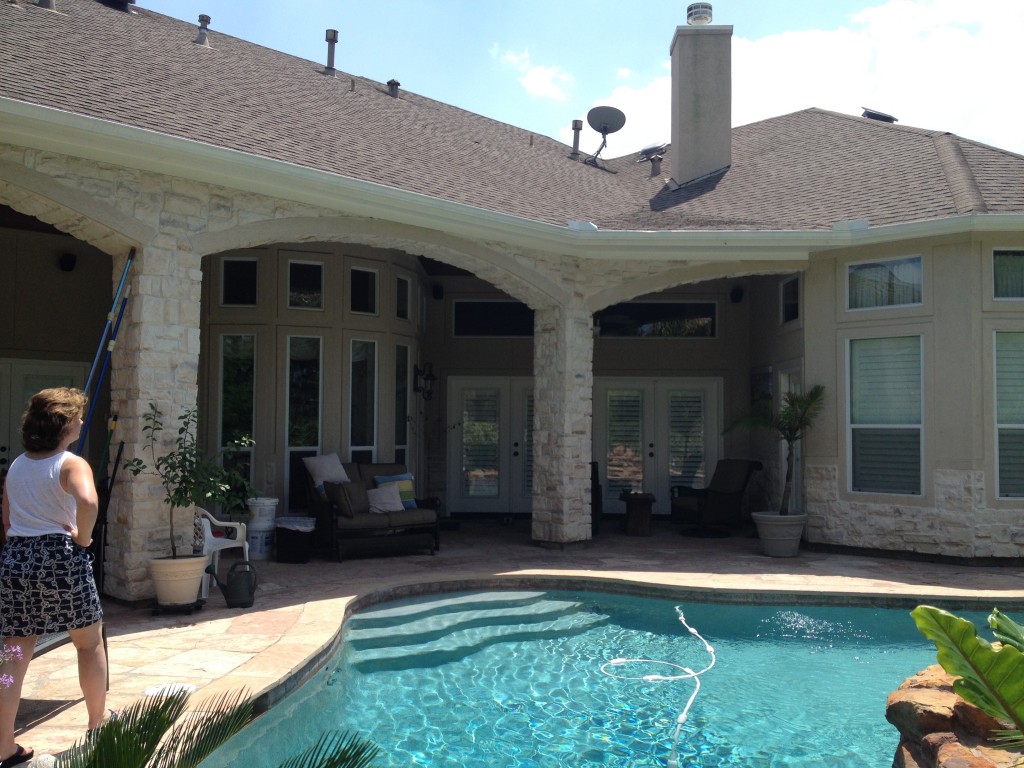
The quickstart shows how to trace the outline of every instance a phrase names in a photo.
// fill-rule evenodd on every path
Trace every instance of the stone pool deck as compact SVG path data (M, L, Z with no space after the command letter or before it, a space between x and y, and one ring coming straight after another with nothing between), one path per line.
M913 606L920 602L985 610L997 606L1011 614L1024 612L1024 569L1010 565L986 566L943 564L893 558L805 551L795 558L775 559L761 556L757 540L749 535L718 539L686 538L666 521L654 520L652 537L628 537L619 532L616 521L606 520L599 535L584 545L562 550L542 548L530 542L529 522L463 521L458 530L444 530L438 555L398 553L362 556L339 563L315 559L302 565L257 561L260 583L254 607L230 610L215 587L204 608L190 615L153 613L149 607L125 606L106 599L110 668L109 708L120 709L141 696L148 687L182 682L199 687L193 701L225 690L245 688L260 697L261 706L272 706L303 680L334 649L345 612L381 599L442 589L505 586L559 588L585 585L681 598L698 596L744 602L878 604ZM18 727L18 743L35 748L37 756L58 753L82 736L87 718L78 685L74 648L68 644L33 661L24 688ZM225 554L222 573L233 560Z

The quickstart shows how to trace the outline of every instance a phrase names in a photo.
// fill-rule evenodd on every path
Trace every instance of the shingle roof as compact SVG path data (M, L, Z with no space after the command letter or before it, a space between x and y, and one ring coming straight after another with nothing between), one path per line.
M666 156L661 177L650 177L650 167L629 157L607 162L610 172L568 159L569 147L553 140L404 90L394 99L384 84L338 72L336 79L322 75L324 66L210 30L208 48L195 44L197 27L138 7L131 14L94 0L58 0L56 13L21 0L21 4L0 3L0 96L51 107L534 220L562 225L572 219L589 220L606 229L740 229L805 230L828 229L837 221L867 219L874 225L937 218L970 212L1024 212L1024 157L941 133L811 109L736 128L733 132L732 166L726 173L671 192L665 183L672 163Z

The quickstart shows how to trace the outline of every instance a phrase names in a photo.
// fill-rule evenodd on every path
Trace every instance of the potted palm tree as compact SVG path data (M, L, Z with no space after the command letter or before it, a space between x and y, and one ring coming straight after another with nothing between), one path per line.
M776 411L769 408L758 410L738 420L733 426L743 425L748 427L772 430L786 445L787 452L785 477L780 505L777 511L753 512L751 516L755 523L764 554L779 557L793 557L799 552L799 545L807 518L806 514L790 515L790 510L795 462L795 447L811 427L823 407L824 386L816 385L805 393L788 392L783 395L781 407Z
M150 559L150 570L156 590L158 604L164 606L183 606L195 604L205 567L205 556L195 553L195 512L190 517L192 524L188 526L188 539L180 544L175 527L175 511L200 506L208 508L219 505L226 511L243 506L253 490L248 478L235 469L230 469L208 457L200 448L197 440L198 410L194 407L186 409L178 419L179 424L172 448L162 452L163 414L154 403L149 403L149 409L143 416L144 453L149 453L151 465L138 456L124 463L124 468L135 476L142 474L158 477L165 491L164 500L168 507L168 526L171 555ZM222 459L228 459L239 449L254 444L250 437L234 442L221 453Z

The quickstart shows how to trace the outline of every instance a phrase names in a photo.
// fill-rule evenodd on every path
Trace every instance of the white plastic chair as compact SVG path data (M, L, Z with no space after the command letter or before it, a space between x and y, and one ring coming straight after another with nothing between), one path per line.
M203 553L216 572L219 565L219 555L221 550L237 547L241 547L243 551L243 557L245 561L249 561L249 547L245 524L218 520L204 509L196 507L196 512L200 519L204 534ZM210 574L204 573L201 590L201 598L208 598L211 578ZM213 526L225 530L225 536L213 536ZM235 533L233 537L228 537L231 532Z

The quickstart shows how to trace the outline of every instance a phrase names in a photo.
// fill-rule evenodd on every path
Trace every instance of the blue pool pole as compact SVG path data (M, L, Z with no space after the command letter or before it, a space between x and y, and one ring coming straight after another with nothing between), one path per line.
M129 252L111 307L107 315L106 321L83 391L89 395L93 377L96 371L107 341L107 337L111 330L114 314L121 300L130 268L137 250L133 246Z
M115 346L118 333L130 293L130 288L124 294L116 321L111 332L106 354L96 386L96 392L100 391L111 361L111 356ZM76 455L81 455L88 437L88 431L95 412L97 397L91 397L88 412L82 428L81 436L77 443L75 451Z

